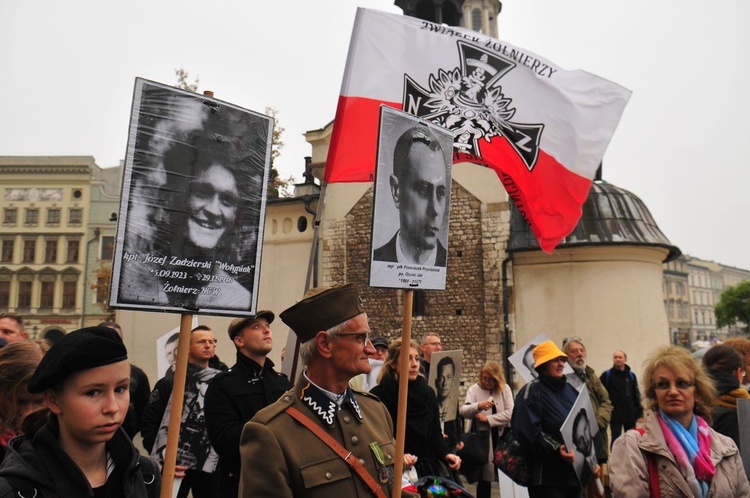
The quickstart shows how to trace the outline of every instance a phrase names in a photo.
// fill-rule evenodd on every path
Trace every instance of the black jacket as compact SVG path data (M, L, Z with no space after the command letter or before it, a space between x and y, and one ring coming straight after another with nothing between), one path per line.
M219 471L221 475L221 497L236 497L238 494L241 465L239 449L240 439L244 425L259 411L279 399L292 385L286 376L275 371L273 362L267 358L262 368L257 362L238 352L237 362L231 369L216 376L211 382L206 393L204 410L209 438L213 447L219 455Z
M450 451L444 439L440 425L439 412L436 396L423 377L419 376L417 379L408 383L407 415L404 451L418 457L422 461L428 465L430 460L445 462L446 456ZM370 393L375 395L381 400L388 410L393 421L394 432L398 421L398 380L390 374L386 374L378 385L371 389Z
M77 465L60 447L56 429L48 423L38 431L31 440L26 436L19 436L11 440L6 457L0 469L0 498L18 497L19 490L23 496L72 498L93 497L94 493L86 477ZM157 467L147 458L140 456L130 440L123 430L118 430L106 446L115 466L105 485L105 493L108 498L154 498L159 496L161 480Z
M626 365L624 370L620 370L614 367L604 372L600 377L601 382L607 390L613 407L612 417L611 419L612 423L620 423L627 422L634 423L639 418L643 416L643 411L637 379L630 367Z
M512 416L511 427L522 444L532 451L532 486L543 486L580 487L573 465L563 460L559 453L559 449L564 443L560 429L575 403L579 393L567 381L565 377L561 379L554 379L541 374L537 379L524 386L517 395Z
M149 380L144 371L135 365L131 364L130 385L130 394L131 400L126 417L122 425L127 434L133 439L140 430L142 415L149 401L149 397L151 390Z

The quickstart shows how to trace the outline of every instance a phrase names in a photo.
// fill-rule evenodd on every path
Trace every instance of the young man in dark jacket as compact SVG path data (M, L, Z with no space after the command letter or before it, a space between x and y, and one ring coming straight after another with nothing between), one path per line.
M229 371L218 375L213 379L206 393L204 410L209 437L219 456L220 488L222 497L238 497L241 464L239 449L240 439L243 427L258 411L274 402L292 386L286 376L275 371L273 362L267 357L273 346L270 325L276 316L270 311L259 311L256 316L233 319L228 328L228 333L237 350L237 362Z
M612 404L612 415L610 423L612 445L623 432L634 428L638 419L643 417L643 410L636 376L626 363L627 359L625 352L618 350L613 353L613 367L602 374L600 380L609 393L609 397Z

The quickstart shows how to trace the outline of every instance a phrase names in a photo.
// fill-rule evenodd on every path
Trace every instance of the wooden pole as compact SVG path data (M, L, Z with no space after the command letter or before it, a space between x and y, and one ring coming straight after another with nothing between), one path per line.
M399 391L397 411L396 442L396 453L394 467L394 474L392 498L401 498L401 481L403 473L404 459L404 452L407 408L409 360L411 336L411 321L413 301L413 290L406 290L404 297L402 335L402 342L399 357L399 363L398 367L399 375Z
M178 353L175 368L169 421L162 476L162 482L160 498L172 498L177 453L186 381L188 359L191 336L192 320L192 314L182 314L181 318L178 345Z

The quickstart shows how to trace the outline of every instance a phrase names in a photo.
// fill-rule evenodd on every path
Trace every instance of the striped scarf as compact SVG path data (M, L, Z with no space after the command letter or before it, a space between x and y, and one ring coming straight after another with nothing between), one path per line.
M694 415L688 429L659 409L658 418L667 445L674 456L680 469L681 473L686 480L695 498L704 498L708 495L709 484L716 472L715 468L710 458L710 451L711 439L709 427L701 417Z

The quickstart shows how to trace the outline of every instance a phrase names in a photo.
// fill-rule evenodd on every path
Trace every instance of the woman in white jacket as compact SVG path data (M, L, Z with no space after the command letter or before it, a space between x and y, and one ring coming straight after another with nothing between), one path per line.
M510 424L514 404L512 391L505 381L501 366L496 361L487 361L478 373L478 382L470 387L467 392L465 403L459 410L461 416L475 424L477 430L490 431L488 436L490 440L488 461L481 469L478 477L476 498L489 498L491 494L491 483L495 478L495 473L493 461L494 444L502 430Z

